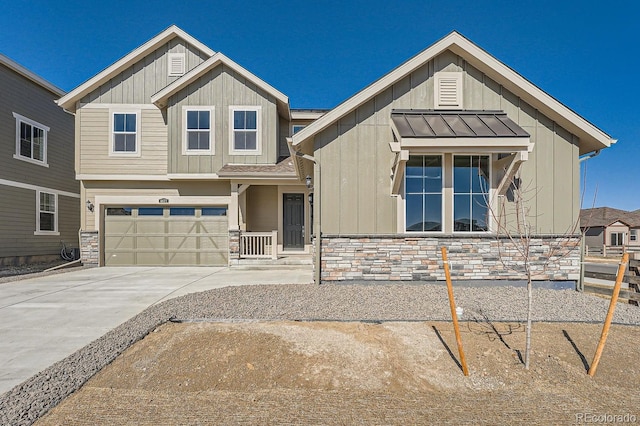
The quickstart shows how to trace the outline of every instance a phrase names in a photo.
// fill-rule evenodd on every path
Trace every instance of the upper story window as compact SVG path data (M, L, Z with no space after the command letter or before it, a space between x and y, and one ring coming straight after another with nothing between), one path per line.
M36 229L35 234L52 234L57 235L58 231L57 227L58 223L57 194L37 191L37 207L38 205L36 220Z
M490 181L489 176L489 156L465 155L460 156L456 155L453 161L453 194L454 198L453 205L454 232L487 232L489 228L489 210L487 205L489 198Z
M183 109L183 126L184 130L183 141L183 154L189 155L206 154L213 154L215 145L213 135L214 107L197 107L185 106Z
M139 155L139 142L138 138L139 134L138 130L139 122L139 112L112 112L111 139L111 155Z
M231 106L230 109L231 132L230 137L230 154L237 155L259 155L261 152L261 106Z
M14 112L13 115L16 120L16 150L14 158L30 162L47 167L47 135L50 129L46 126L25 117Z
M406 232L441 232L443 228L442 214L443 160L441 155L429 155L425 156L411 156L406 164L405 179L406 207Z
M292 135L296 134L298 132L307 126L305 125L292 125Z

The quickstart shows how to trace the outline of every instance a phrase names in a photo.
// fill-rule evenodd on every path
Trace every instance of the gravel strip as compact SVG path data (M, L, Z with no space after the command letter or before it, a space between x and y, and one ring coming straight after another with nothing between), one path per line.
M156 327L169 320L352 320L381 321L450 320L450 310L445 286L436 284L418 285L399 284L395 285L272 285L229 287L183 296L154 305L63 360L58 362L0 396L0 425L30 425L82 385L131 345L144 337ZM513 287L462 287L454 289L457 305L464 308L464 320L481 321L508 321L523 322L526 318L526 289ZM534 289L534 321L561 322L603 322L609 305L609 300L569 290ZM614 323L640 325L640 308L620 303L616 308Z

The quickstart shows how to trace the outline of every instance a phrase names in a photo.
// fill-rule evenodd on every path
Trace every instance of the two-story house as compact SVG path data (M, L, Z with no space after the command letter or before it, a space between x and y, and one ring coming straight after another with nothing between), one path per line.
M514 178L534 189L534 196L527 200L527 227L540 258L551 248L560 247L565 254L548 259L549 267L536 279L575 280L579 275L579 250L565 250L579 244L579 159L609 146L615 140L455 31L329 111L293 111L286 96L221 53L215 53L174 25L58 100L59 104L76 115L76 162L83 203L82 222L83 261L107 265L227 265L245 257L313 253L316 281L383 281L444 279L438 247L445 246L451 250L454 279L516 279L518 274L505 269L500 256L519 256L507 239L499 238L495 211L514 211Z
M63 91L9 58L0 53L0 265L45 262L60 259L63 240L67 247L78 247L79 212L79 183L75 180L73 156L74 118L56 105L55 100L64 95Z
M57 101L65 109L76 114L76 167L82 195L82 254L83 262L104 265L227 265L242 257L273 257L291 254L308 253L310 240L308 190L297 174L287 146L287 137L321 115L321 111L292 111L286 96L223 54L212 50L173 25Z

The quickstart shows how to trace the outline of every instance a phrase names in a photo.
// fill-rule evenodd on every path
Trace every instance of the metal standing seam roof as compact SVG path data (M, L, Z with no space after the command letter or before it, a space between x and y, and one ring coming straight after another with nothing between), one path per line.
M391 118L401 138L454 138L531 137L528 133L513 121L502 111L451 111L429 110L392 110Z

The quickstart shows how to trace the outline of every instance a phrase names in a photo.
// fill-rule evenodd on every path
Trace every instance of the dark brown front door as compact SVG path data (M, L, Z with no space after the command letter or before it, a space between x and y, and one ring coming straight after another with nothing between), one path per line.
M304 194L283 194L283 243L284 249L304 249Z

